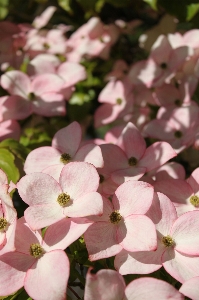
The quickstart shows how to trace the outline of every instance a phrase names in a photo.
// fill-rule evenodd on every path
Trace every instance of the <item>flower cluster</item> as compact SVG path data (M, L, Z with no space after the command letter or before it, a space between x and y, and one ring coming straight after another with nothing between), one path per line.
M152 47L148 59L139 61L130 66L124 60L117 60L112 70L103 78L108 81L97 97L100 104L94 114L95 127L111 124L104 137L91 140L83 139L84 131L88 124L81 124L75 121L57 131L52 139L52 144L34 148L26 157L21 178L15 182L9 181L3 167L0 171L0 297L5 297L18 292L22 287L33 300L67 300L67 286L70 286L70 274L77 265L82 268L82 274L87 271L86 282L79 273L80 283L85 285L84 300L182 299L186 296L194 300L199 300L199 168L195 168L187 179L184 167L176 160L187 147L198 149L199 121L199 108L197 102L191 99L198 85L199 73L199 42L196 38L199 30L190 30L183 35L179 34L160 35ZM78 29L67 39L65 34L72 26L57 26L52 29L43 29L55 11L55 7L49 7L29 25L16 24L6 21L0 23L0 41L5 44L0 60L2 73L0 85L6 94L0 98L0 140L11 137L17 140L20 136L20 122L34 114L44 117L60 117L66 115L66 104L75 90L75 85L87 78L86 67L81 64L83 60L91 60L97 57L104 60L108 59L112 47L124 32L140 23L124 24L119 20L113 24L106 25L98 17L93 17L85 24ZM11 197L14 188L26 206L23 216L19 218ZM81 265L78 259L78 246L72 253L71 248L79 242L87 256ZM169 278L168 282L155 278L158 271L163 272ZM154 106L158 107L156 117L151 118ZM21 68L26 61L26 69Z

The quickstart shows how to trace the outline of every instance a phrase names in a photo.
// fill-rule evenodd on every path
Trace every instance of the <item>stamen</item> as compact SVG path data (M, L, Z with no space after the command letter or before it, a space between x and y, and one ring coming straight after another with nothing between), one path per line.
M111 223L113 224L117 224L121 221L122 217L119 212L120 211L115 211L111 213L109 217Z
M162 69L166 69L167 68L167 64L165 63L161 63L160 66Z
M66 164L70 162L71 158L71 156L67 153L63 153L60 158L60 161L64 164Z
M121 98L117 98L116 101L117 104L120 105L122 104L122 99Z
M199 197L195 195L193 195L192 197L191 195L190 202L194 207L199 207Z
M1 217L0 220L0 230L5 230L8 225L8 222L5 218Z
M70 200L70 196L66 193L62 193L58 196L57 201L58 202L60 206L64 207L67 206L67 205Z
M162 243L167 247L173 246L175 243L171 236L167 235L169 236L166 236L162 237Z
M175 130L174 136L177 138L181 138L183 134L182 133L181 131L177 130L176 132Z
M131 166L135 166L137 163L137 159L134 157L130 157L128 161L129 165Z
M36 258L37 258L43 255L45 251L44 250L41 246L42 245L35 243L37 244L31 244L30 249L30 254Z

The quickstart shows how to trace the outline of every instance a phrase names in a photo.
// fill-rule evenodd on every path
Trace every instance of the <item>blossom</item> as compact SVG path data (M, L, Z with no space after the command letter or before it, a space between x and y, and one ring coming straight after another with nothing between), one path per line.
M91 215L100 215L102 212L102 202L101 195L96 192L99 184L99 176L95 168L90 164L83 162L73 162L66 165L63 169L60 176L59 184L54 178L47 174L43 173L31 173L21 178L17 185L18 191L22 199L29 205L24 214L26 220L32 229L36 230L55 223L60 220L66 217L83 217Z

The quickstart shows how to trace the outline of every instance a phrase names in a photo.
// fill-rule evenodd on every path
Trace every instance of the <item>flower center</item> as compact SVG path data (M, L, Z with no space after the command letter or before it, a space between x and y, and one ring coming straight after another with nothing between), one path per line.
M51 46L47 43L44 43L43 46L47 51L50 47Z
M111 213L109 217L111 223L113 224L117 224L121 221L122 217L119 212L120 211L115 211Z
M160 64L160 66L162 69L166 69L167 68L167 64L163 62L163 63Z
M58 53L54 55L61 61L59 62L65 62L67 60L65 56L61 54Z
M122 99L121 98L117 98L116 101L117 104L120 105L122 104Z
M176 132L175 130L174 136L177 138L181 138L183 134L182 133L181 131L177 130Z
M37 258L43 255L44 253L44 249L40 246L42 245L35 243L37 244L31 244L30 248L29 252L30 250L30 254L34 257Z
M58 202L60 206L65 207L68 203L70 200L70 196L66 193L62 193L58 196L57 201Z
M129 165L131 166L135 166L137 163L137 159L134 157L130 157L128 161Z
M175 243L171 236L167 235L169 236L163 236L162 239L162 243L167 247L173 246Z
M195 195L193 196L191 196L190 201L191 204L195 207L199 207L199 197Z
M71 158L71 156L67 153L63 153L60 158L60 161L64 164L66 164L70 162Z
M5 230L8 225L8 222L5 218L1 217L0 220L0 230Z
M28 97L30 101L34 101L36 97L34 93L32 92L30 93L29 93Z
M181 100L180 99L176 99L174 102L176 106L180 107L181 105Z

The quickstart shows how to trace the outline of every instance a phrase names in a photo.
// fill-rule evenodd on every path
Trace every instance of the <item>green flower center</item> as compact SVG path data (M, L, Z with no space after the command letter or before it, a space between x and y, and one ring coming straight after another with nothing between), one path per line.
M135 166L137 163L137 159L134 157L130 157L128 161L128 164L131 166Z
M0 230L5 230L8 225L8 222L5 218L1 217L0 220Z
M44 253L44 249L40 246L42 245L35 243L37 244L31 244L30 248L29 252L30 250L30 254L34 257L37 258L43 255Z
M193 196L191 196L190 201L191 204L195 207L199 207L199 197L195 195Z
M50 47L51 46L47 43L44 43L43 46L47 51Z
M122 99L121 98L117 98L116 101L117 104L120 105L122 104Z
M65 56L61 54L55 54L56 56L60 61L61 62L65 62L67 60Z
M57 201L58 202L60 206L65 207L68 203L70 200L70 196L66 193L62 193L58 196Z
M182 133L181 131L177 130L176 132L175 130L174 136L177 138L181 138L183 134Z
M71 156L67 153L63 153L60 158L60 161L64 164L66 164L70 162L71 158Z
M161 63L160 66L162 69L166 69L167 68L167 64L165 63Z
M169 236L163 236L162 239L162 243L167 247L173 246L175 243L171 236L167 235Z
M117 224L121 221L122 217L119 212L120 211L115 211L111 213L109 217L111 223L113 224Z

